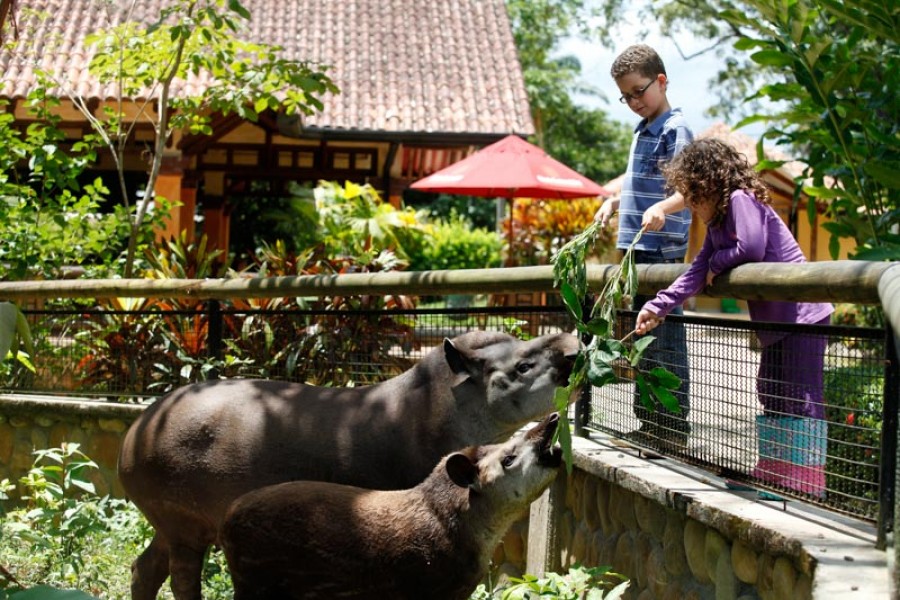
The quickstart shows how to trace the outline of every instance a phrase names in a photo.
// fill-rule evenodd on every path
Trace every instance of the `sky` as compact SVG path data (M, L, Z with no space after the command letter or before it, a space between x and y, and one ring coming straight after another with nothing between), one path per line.
M614 47L604 47L598 42L589 42L574 38L567 39L560 45L559 55L575 55L582 64L582 80L588 84L604 91L610 98L606 103L592 97L577 97L576 101L587 106L601 108L610 114L611 118L630 124L636 124L639 119L627 106L618 101L619 92L608 72L615 57L628 46L637 43L647 43L659 53L665 64L669 81L668 96L671 106L681 108L695 133L702 132L718 120L705 115L703 111L715 103L714 94L710 92L710 79L724 66L724 59L717 57L714 52L708 52L687 60L682 57L673 41L662 36L654 23L641 23L637 8L631 8L625 21L631 24L619 26L613 33ZM709 42L686 35L678 41L682 51L689 56L706 48ZM740 129L744 133L756 138L762 131L758 125ZM649 30L648 34L642 38L642 30Z

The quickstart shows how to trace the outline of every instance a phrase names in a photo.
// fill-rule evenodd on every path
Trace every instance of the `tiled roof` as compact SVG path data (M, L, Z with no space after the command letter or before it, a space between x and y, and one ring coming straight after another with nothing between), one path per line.
M320 62L334 66L329 73L343 93L324 97L325 110L303 120L306 127L334 130L460 134L529 134L534 132L525 89L503 0L244 0L253 17L245 37L250 40L283 46L287 58ZM35 52L44 68L53 68L77 93L85 97L114 98L114 90L101 88L86 72L91 50L83 47L85 33L121 19L121 15L107 15L102 2L87 0L16 0L19 40ZM33 67L5 52L0 52L0 97L24 97L33 84ZM150 22L167 0L143 0L137 3L137 18ZM48 12L49 20L39 25L24 13L25 8ZM192 91L208 82L191 80L183 84ZM54 45L51 33L59 34L60 40Z

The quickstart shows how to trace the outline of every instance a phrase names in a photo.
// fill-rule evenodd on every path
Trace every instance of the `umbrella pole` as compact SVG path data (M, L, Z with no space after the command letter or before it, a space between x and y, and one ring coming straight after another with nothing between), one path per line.
M514 218L514 205L515 199L511 196L508 200L508 247L507 266L514 266L514 255L513 251L514 231L513 216Z

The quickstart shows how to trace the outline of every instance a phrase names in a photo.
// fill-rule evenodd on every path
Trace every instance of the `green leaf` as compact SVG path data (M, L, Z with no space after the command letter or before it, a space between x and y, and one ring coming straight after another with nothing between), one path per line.
M656 409L651 397L650 387L645 376L641 373L637 373L636 380L638 387L640 400L646 409L650 411L655 411Z
M228 7L231 11L239 14L243 18L247 20L251 20L251 13L241 4L239 0L229 0Z
M677 399L671 391L663 387L656 386L648 381L648 385L652 393L663 406L671 412L678 414L682 413Z
M578 322L582 322L583 312L580 298L574 289L569 283L564 281L560 286L560 291L562 299L568 311Z
M571 389L567 386L565 387L559 387L555 390L553 402L557 411L562 412L566 411L571 395Z
M629 358L630 366L637 366L641 359L645 350L656 338L655 336L647 335L636 340L633 345Z
M589 364L588 368L587 377L590 383L597 387L602 387L608 384L615 382L617 379L614 369L608 364L604 362L592 360Z
M762 50L751 54L750 58L759 65L778 67L790 67L793 63L793 59L788 55L779 51L773 50Z
M18 316L20 311L16 305L8 302L0 302L0 358L6 357L13 345L18 325Z
M889 188L900 189L900 162L894 161L882 161L877 163L869 163L864 166L864 171L878 181Z
M655 367L649 371L650 380L654 385L659 386L673 390L678 389L681 385L682 381L678 376L662 367Z
M557 429L557 439L562 450L565 461L567 473L571 474L573 468L572 457L572 442L570 424L568 417L568 411L561 411L559 414L559 421Z
M585 328L588 333L600 338L607 338L611 333L611 328L610 324L607 320L600 317L594 317L586 324Z
M609 364L622 357L628 350L626 346L618 340L608 339L597 340L595 345L591 350L591 354L590 358L592 362L597 361Z

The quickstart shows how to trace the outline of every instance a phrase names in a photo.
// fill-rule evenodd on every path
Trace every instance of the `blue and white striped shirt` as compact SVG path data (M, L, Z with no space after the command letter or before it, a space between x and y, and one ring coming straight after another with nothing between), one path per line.
M618 236L617 247L623 250L627 249L640 229L643 213L651 206L667 197L664 178L660 170L660 164L669 160L693 140L693 135L680 108L674 108L660 116L648 125L642 120L636 128L629 156L629 162L620 195ZM644 233L635 248L640 251L655 252L660 251L665 259L682 259L687 252L691 215L690 209L686 209L666 216L666 224L661 231L648 231Z

